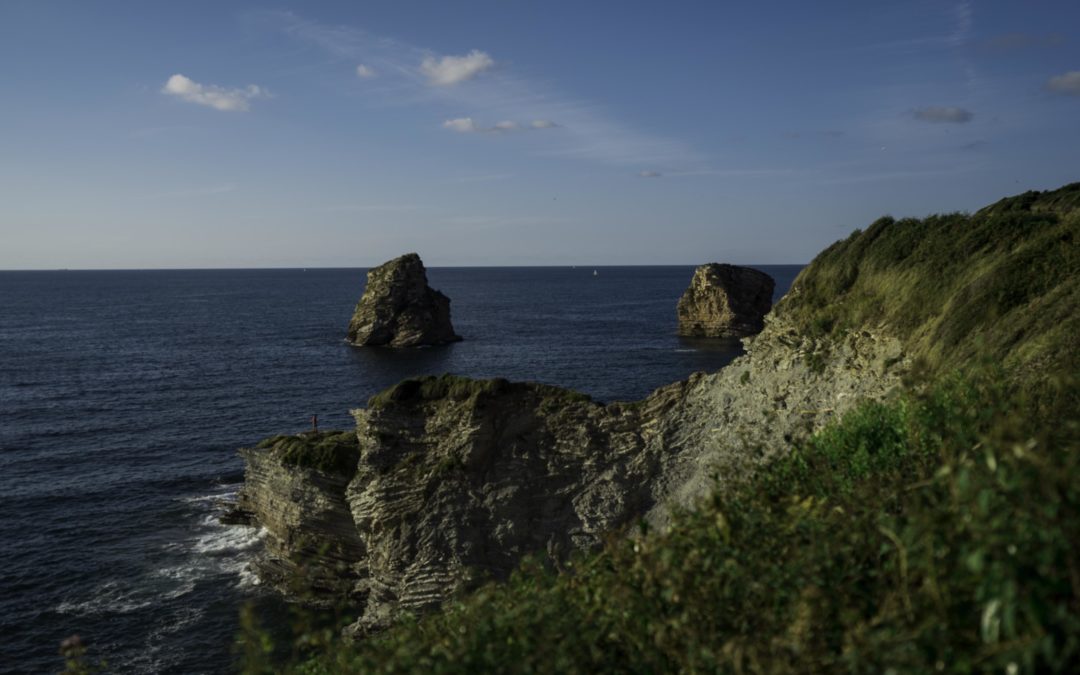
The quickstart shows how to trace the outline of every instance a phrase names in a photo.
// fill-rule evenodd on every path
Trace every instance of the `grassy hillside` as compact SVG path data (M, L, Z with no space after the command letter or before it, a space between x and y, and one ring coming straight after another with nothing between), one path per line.
M1076 372L1080 366L1080 228L1080 182L1052 191L1027 193L1002 200L973 214L957 214L898 220L886 217L824 250L795 280L792 292L779 303L775 312L791 320L808 335L835 335L852 329L881 326L902 339L909 351L935 372L966 365L977 357L1004 364L1012 377L1031 383L1053 373Z
M507 584L493 584L451 603L439 614L403 623L352 647L339 642L331 630L303 634L293 671L308 673L365 672L795 672L1074 672L1080 665L1080 431L1077 336L1080 332L1080 183L1053 192L1020 194L975 213L900 220L885 218L827 249L804 271L776 310L810 336L825 337L870 327L885 327L923 363L930 382L888 404L868 403L767 466L743 485L717 493L698 510L677 514L671 531L612 537L606 549L555 570L538 560L525 565ZM268 658L273 649L251 625L243 645L249 672L278 671Z

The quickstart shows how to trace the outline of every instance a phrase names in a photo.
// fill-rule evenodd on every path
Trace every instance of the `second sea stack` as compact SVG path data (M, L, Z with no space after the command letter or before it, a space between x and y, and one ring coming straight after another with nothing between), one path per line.
M678 335L693 337L744 337L756 334L762 330L764 316L770 311L775 282L769 275L751 268L727 264L711 263L696 268L690 285L677 303Z
M370 270L367 275L367 284L349 325L347 339L357 346L378 345L396 347L409 347L444 344L462 340L455 332L450 320L450 298L429 286L424 266L417 253L409 253Z

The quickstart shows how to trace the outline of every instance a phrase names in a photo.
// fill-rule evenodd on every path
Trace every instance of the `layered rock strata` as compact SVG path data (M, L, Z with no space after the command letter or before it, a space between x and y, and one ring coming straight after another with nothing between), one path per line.
M426 271L420 257L415 253L409 253L368 271L365 291L356 307L347 332L349 342L361 346L409 347L444 344L462 340L454 331L450 318L450 299L428 285Z
M267 530L264 552L253 564L260 579L288 595L318 604L344 601L350 604L363 601L363 596L356 596L356 578L352 570L354 562L365 557L364 544L345 499L346 488L355 475L359 453L356 433L337 431L268 438L255 447L239 450L246 465L244 486L232 513L227 516L228 521L260 525Z
M643 518L657 528L665 526L672 506L689 506L724 481L741 479L755 466L864 400L885 397L897 384L906 364L898 341L867 330L827 344L798 336L781 318L772 317L762 334L747 342L747 352L721 371L663 387L641 402L602 405L573 392L545 385L471 380L449 376L408 380L373 398L367 408L356 411L358 449L355 472L346 481L285 467L273 445L243 452L249 469L242 502L270 532L266 558L258 570L278 575L288 569L276 560L296 560L312 553L311 539L336 552L321 559L317 568L343 570L334 582L309 583L309 592L345 595L358 605L361 617L352 630L360 634L386 626L399 612L431 610L457 590L479 580L505 577L527 554L539 554L559 560L574 551L598 546L606 536Z
M711 263L697 268L687 289L679 300L677 305L678 333L683 336L698 337L746 337L760 332L764 325L764 317L770 311L775 282L769 275L754 269L726 264Z

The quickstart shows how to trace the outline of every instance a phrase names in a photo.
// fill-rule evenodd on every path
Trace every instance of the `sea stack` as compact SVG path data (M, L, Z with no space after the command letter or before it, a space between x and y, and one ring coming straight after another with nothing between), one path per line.
M746 337L760 332L764 325L763 319L771 308L775 282L769 275L755 269L727 264L711 263L696 268L690 285L677 303L678 335L694 337Z
M454 331L450 319L450 298L428 285L425 268L418 254L408 253L368 271L366 288L355 310L349 326L347 339L356 346L370 346L411 347L444 344L462 340Z

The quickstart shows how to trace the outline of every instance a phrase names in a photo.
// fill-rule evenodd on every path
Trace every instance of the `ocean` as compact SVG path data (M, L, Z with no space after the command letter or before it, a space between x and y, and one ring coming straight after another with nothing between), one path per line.
M675 336L675 304L692 276L692 266L572 268L429 268L430 284L450 296L453 324L465 341L443 347L403 351L353 347L343 342L347 324L364 285L364 269L0 272L0 673L53 673L62 668L58 643L70 634L80 634L93 660L104 659L111 673L213 673L234 671L239 609L247 602L271 622L284 613L282 600L257 584L246 565L261 543L258 529L219 523L220 505L240 488L243 466L235 450L273 434L304 431L315 413L322 429L353 427L349 412L380 390L410 376L445 373L543 382L580 390L601 401L634 400L694 372L718 370L741 352L739 341L686 339ZM777 280L775 300L787 290L801 266L760 265Z

